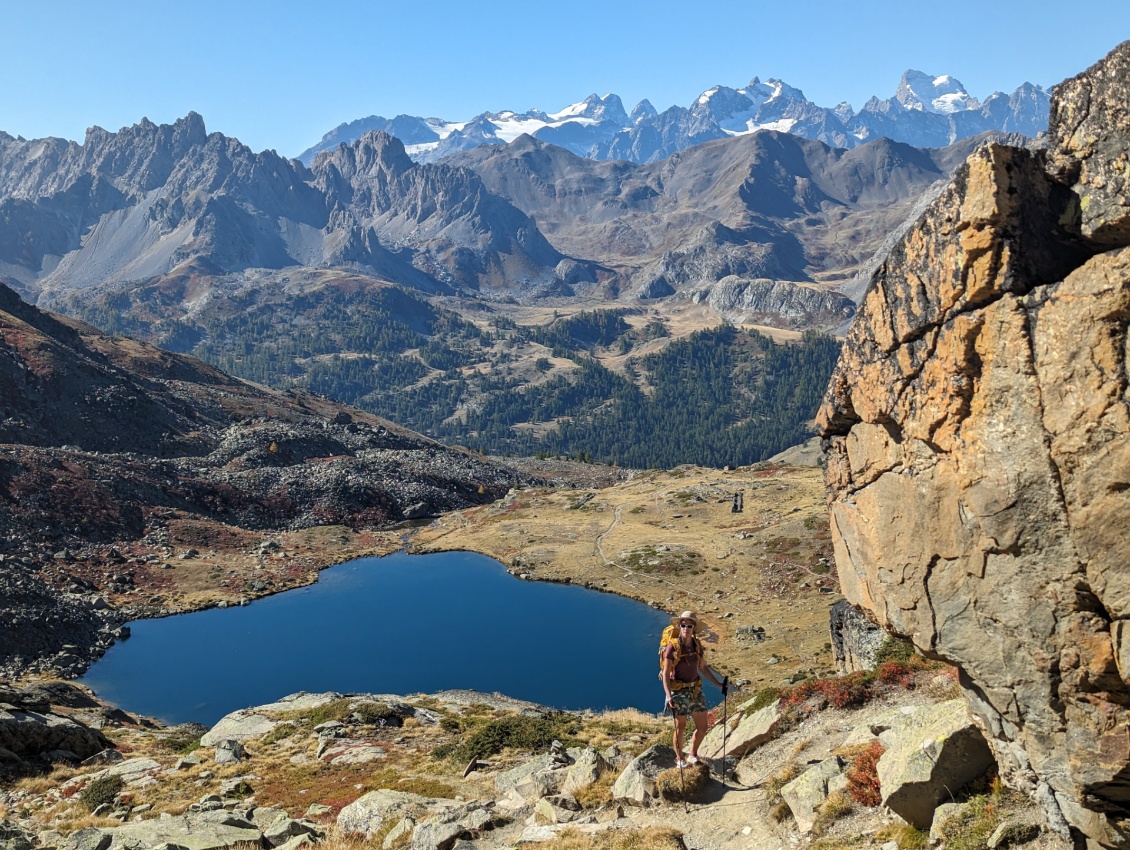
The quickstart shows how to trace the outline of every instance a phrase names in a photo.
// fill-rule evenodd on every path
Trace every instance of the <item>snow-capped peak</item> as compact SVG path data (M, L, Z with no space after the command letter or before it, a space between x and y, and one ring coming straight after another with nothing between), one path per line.
M594 93L581 102L572 104L557 113L553 113L548 116L551 121L558 122L571 119L590 119L598 121L612 121L622 124L627 123L627 117L620 99L617 95L611 93L601 97Z
M907 109L942 114L950 114L961 111L979 108L981 102L967 93L960 81L949 75L933 76L910 68L904 73L895 94L895 99Z

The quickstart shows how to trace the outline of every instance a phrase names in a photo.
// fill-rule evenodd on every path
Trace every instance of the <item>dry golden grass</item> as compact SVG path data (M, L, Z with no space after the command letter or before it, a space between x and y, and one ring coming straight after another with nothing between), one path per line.
M706 764L700 762L682 769L676 768L670 768L660 772L656 778L656 788L662 799L669 801L695 800L708 785L710 778L709 769Z
M929 845L929 834L906 823L892 823L879 830L875 835L875 842L884 843L891 841L896 842L900 850L923 850ZM984 836L988 838L988 833Z
M573 796L584 809L594 809L612 801L612 788L617 778L617 772L611 769L596 781L575 791Z
M830 794L820 806L813 824L812 830L813 836L820 836L836 821L851 814L854 809L853 801L846 790L839 790Z
M584 834L576 830L566 829L555 839L537 844L543 850L686 850L681 833L674 829L662 827L650 827L636 830L619 830L589 835Z
M341 832L335 828L328 831L326 837L317 845L322 850L369 850L381 847L381 841L375 836L368 839L360 835Z
M604 712L594 719L586 722L576 737L585 743L598 749L621 743L627 738L634 735L643 737L649 747L655 736L669 736L669 728L663 719L634 709L624 709Z
M49 823L52 828L58 830L61 834L68 835L81 829L90 828L111 828L121 826L121 822L113 818L90 815L86 810L80 807L74 808L61 812L57 816L44 821L45 825Z
M79 773L74 767L60 765L53 768L51 772L43 775L22 778L16 781L13 790L26 792L30 794L42 794L52 788L56 787Z
M804 767L796 762L790 761L785 764L783 768L768 778L764 784L770 804L781 802L780 794L783 787L803 773Z

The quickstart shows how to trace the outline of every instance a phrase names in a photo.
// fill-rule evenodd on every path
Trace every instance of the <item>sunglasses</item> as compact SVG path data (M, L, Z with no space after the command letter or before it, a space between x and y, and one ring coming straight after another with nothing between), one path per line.
M693 628L696 626L692 623L680 623L680 628Z

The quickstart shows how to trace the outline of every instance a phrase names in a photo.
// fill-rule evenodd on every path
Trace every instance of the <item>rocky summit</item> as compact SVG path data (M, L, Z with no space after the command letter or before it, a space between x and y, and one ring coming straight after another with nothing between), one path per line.
M826 476L836 557L845 597L871 610L883 627L911 638L921 652L959 665L966 698L993 745L1003 778L1041 802L1053 827L1086 846L1125 847L1130 841L1130 585L1122 558L1129 548L1130 400L1127 395L1127 318L1130 314L1130 204L1126 197L1130 150L1130 41L1090 69L1054 89L1047 152L1034 152L996 144L980 149L959 169L955 180L896 245L874 276L819 414L827 452Z

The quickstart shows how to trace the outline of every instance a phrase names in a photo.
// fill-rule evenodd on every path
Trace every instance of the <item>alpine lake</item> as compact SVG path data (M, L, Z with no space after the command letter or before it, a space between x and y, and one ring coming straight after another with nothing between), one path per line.
M80 681L122 708L174 724L191 721L211 725L231 711L267 703L297 691L392 694L431 693L452 688L496 692L563 710L633 708L653 713L663 708L663 693L657 678L657 646L669 616L632 600L571 585L530 582L513 578L499 562L480 554L458 551L421 555L397 554L351 561L323 570L314 584L237 606L130 623L132 637L113 646Z

